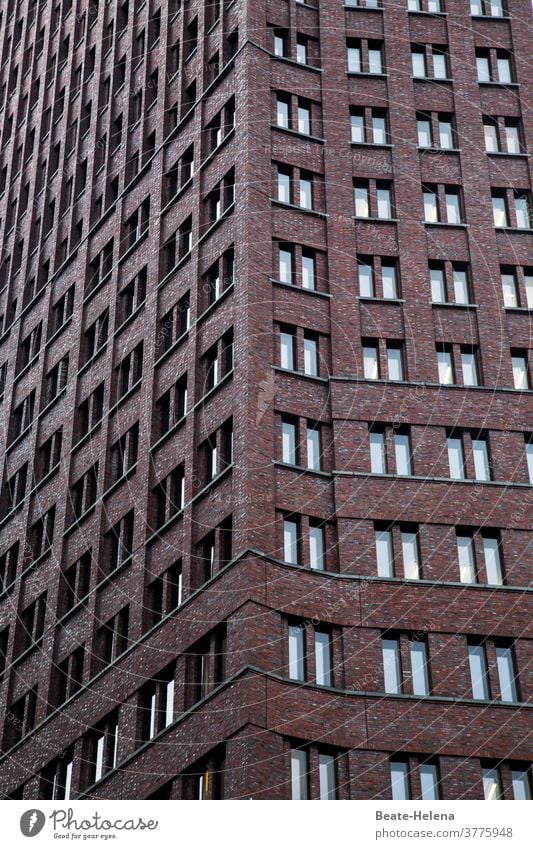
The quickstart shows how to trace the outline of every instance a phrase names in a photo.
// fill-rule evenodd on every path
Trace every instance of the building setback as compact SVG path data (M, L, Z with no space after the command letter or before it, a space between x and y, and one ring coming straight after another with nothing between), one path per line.
M4 0L0 14L0 448L3 458L0 507L0 787L5 799L351 798L530 798L531 783L533 440L531 341L533 272L530 158L532 126L531 11L528 0L308 0L216 0L206 4L193 0Z

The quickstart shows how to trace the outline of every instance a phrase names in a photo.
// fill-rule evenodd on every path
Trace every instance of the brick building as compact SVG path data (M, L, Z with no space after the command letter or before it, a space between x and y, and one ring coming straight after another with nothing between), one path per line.
M328 0L212 0L5 0L0 11L0 235L0 445L3 458L0 509L0 636L1 790L5 798L445 798L529 798L531 793L533 662L531 590L533 479L531 332L533 277L530 147L532 139L531 8L528 0Z

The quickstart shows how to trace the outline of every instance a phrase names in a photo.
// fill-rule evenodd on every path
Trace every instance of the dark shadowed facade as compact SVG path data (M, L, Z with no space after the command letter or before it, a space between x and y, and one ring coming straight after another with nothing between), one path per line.
M0 509L0 786L5 799L360 798L529 799L531 778L533 427L531 340L533 305L531 168L533 82L530 3L523 0L308 0L181 2L177 0L4 0L0 14L0 449L3 458Z

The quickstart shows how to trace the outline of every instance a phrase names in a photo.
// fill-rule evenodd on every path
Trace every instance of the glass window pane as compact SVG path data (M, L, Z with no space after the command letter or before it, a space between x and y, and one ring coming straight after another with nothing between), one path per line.
M485 800L498 800L502 798L502 791L500 774L498 768L482 768L482 780Z
M444 270L440 268L431 268L430 271L431 293L432 302L437 303L442 303L446 302L446 295L444 279Z
M298 132L308 135L311 133L311 119L310 110L306 107L298 107Z
M308 800L308 759L307 752L300 750L292 750L291 755L291 776L292 800Z
M416 532L401 532L402 548L402 553L404 573L404 577L411 580L415 579L419 579L420 575L419 550L418 545L418 536Z
M409 794L408 775L408 767L406 763L402 762L391 762L390 766L391 776L391 782L392 800L406 800L410 798Z
M291 422L284 421L282 424L282 458L283 462L295 465L296 463L296 425Z
M298 564L298 526L296 522L289 520L284 520L284 560L289 563Z
M347 51L348 59L348 73L359 73L361 70L361 56L360 49L356 47L349 47Z
M336 798L335 763L335 759L333 755L325 754L319 754L319 774L320 800L330 800Z
M498 78L499 83L508 83L512 82L510 60L507 58L497 58Z
M385 118L381 116L372 115L372 128L373 142L376 144L387 144L386 127Z
M440 53L433 53L433 63L434 77L437 79L447 79L447 69L446 56Z
M285 332L280 332L280 359L281 367L284 368L294 370L294 338L292 334Z
M365 141L364 126L364 119L363 115L357 115L351 114L351 138L352 142L357 142L362 143Z
M517 701L517 696L516 681L512 648L508 647L496 646L496 656L501 700L507 702L513 702Z
M307 45L302 42L297 42L296 58L298 63L305 64L307 63Z
M489 123L484 123L484 129L485 145L486 151L491 152L498 152L499 148L498 143L498 139L497 128L495 124Z
M321 571L325 569L324 539L324 532L322 527L310 526L309 531L310 569L321 570Z
M505 198L501 197L493 196L492 200L494 227L504 227L508 226L508 222L506 204Z
M390 531L386 530L377 530L375 533L375 539L377 566L377 574L381 577L389 578L394 577L393 570L392 536Z
M392 347L387 347L387 358L388 380L399 381L403 380L403 375L402 352L400 348Z
M469 295L467 271L455 268L453 270L453 281L455 302L459 304L469 304Z
M427 645L425 641L412 641L410 644L410 653L413 694L423 696L429 694L429 682L427 665L428 661L427 654Z
M385 453L384 434L381 432L377 432L371 431L369 435L370 441L370 452L371 470L373 473L382 474L386 474L386 462Z
M398 298L396 274L396 265L388 265L382 264L382 278L383 298L390 299Z
M475 479L485 481L490 480L490 467L488 450L488 446L485 439L472 439L472 447L474 463Z
M382 652L384 676L384 690L388 693L401 693L401 688L399 653L399 645L397 639L382 638Z
M277 122L278 126L285 128L289 128L289 105L287 101L278 98L277 103Z
M517 223L517 228L530 228L529 209L529 205L528 198L524 196L515 197L515 207Z
M295 625L289 627L289 678L296 680L305 680L304 657L305 653L304 642L304 631L302 626Z
M501 278L504 301L504 306L512 308L518 306L516 280L514 274L510 273L502 273Z
M457 536L457 543L460 577L461 583L476 583L476 574L474 554L473 540L471 536Z
M483 14L481 0L470 0L470 3L471 15L481 15Z
M164 722L166 727L171 724L174 718L174 704L175 684L174 679L172 679L166 683L165 692L165 715Z
M316 286L316 277L315 258L313 254L302 253L302 287L311 290L315 290Z
M529 443L526 443L525 449L526 453L526 459L528 470L529 480L533 485L533 442Z
M448 351L438 351L437 355L439 382L442 384L453 384L453 373L452 354Z
M421 52L417 52L413 51L412 54L412 71L414 77L425 77L426 73L425 54Z
M306 209L312 209L312 181L308 179L300 179L300 206Z
M356 187L354 191L355 197L355 215L361 217L369 217L368 189L365 187Z
M278 171L278 200L284 202L290 202L290 178L289 174Z
M325 686L331 686L332 682L331 665L331 651L330 634L323 632L315 631L315 659L316 683Z
M391 197L391 193L389 189L377 189L376 193L377 199L377 206L378 218L383 219L388 219L392 217Z
M382 72L382 61L381 50L377 49L369 49L368 52L369 72L378 74Z
M376 346L364 346L363 349L364 377L367 379L379 379L379 374L378 354Z
M411 461L410 442L408 434L395 434L394 442L395 450L396 474L399 475L411 475Z
M488 57L476 57L477 77L479 82L490 82L490 69Z
M306 338L304 340L304 371L306 375L313 376L318 376L318 349L316 340L312 339Z
M292 283L292 252L286 249L280 248L279 253L279 278L281 282Z
M465 475L462 442L461 438L452 438L447 439L448 456L450 475L451 479L464 479Z
M512 356L512 365L514 384L515 389L527 389L528 387L527 367L525 358L521 356Z
M511 775L514 800L531 800L531 788L528 770L512 770Z
M452 149L454 146L453 129L451 121L443 121L439 120L438 124L439 130L439 141L441 149Z
M507 146L507 151L512 154L521 153L520 139L518 127L519 126L506 124L505 129L506 142Z
M484 646L468 644L468 654L470 670L472 691L472 697L480 699L489 699L487 664Z
M491 585L502 585L503 579L500 552L499 539L492 537L483 537L483 546L487 583Z
M439 800L438 773L437 766L434 764L421 764L419 772L420 776L421 792L421 798L424 800Z
M478 384L476 357L475 352L461 352L461 360L463 383L466 386L477 386Z
M426 222L433 223L438 222L439 218L438 213L438 206L437 195L433 192L429 192L425 191L423 194L424 204L424 217Z
M451 224L461 222L461 213L459 195L455 193L445 193L446 212L447 216L447 222Z
M359 286L360 296L365 297L374 297L374 282L373 267L362 262L358 262L358 268Z
M309 469L316 470L320 470L321 466L320 435L320 429L308 427L306 435L307 459L307 465Z

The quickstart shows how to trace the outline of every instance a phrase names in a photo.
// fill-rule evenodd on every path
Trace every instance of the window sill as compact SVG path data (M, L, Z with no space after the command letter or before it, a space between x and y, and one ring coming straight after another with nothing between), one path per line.
M154 369L157 367L169 357L170 357L173 352L187 339L189 334L189 330L187 330L178 337L157 359L154 363Z
M471 14L470 17L474 20L478 19L485 20L493 20L497 21L506 20L511 20L511 17L507 15L496 16L492 15L476 14Z
M104 420L103 416L102 418L92 425L88 431L80 437L78 441L72 445L71 452L77 451L79 449L88 442L91 437L99 430Z
M102 494L99 500L103 501L119 489L121 485L131 477L137 470L138 462L136 462L105 490Z
M143 233L135 240L133 244L129 246L123 254L119 258L118 262L119 266L123 264L135 251L148 237L149 231L148 226Z
M85 363L84 361L83 365L79 369L76 375L76 379L78 378L89 370L99 358L101 354L105 352L107 345L108 339ZM111 340L114 336L114 333L111 337Z
M271 129L279 131L292 137L295 137L303 140L307 140L315 143L324 144L325 140L323 138L315 136L311 134L301 133L300 131L294 130L290 128L281 126L276 123L271 123Z
M228 207L224 209L219 217L214 221L209 223L208 227L203 234L199 237L198 241L198 245L202 244L219 226L231 216L235 209L235 201L233 201Z
M221 150L225 145L235 134L235 126L232 126L225 135L217 146L211 150L207 156L203 161L199 163L198 167L198 171L203 171L212 160Z
M64 529L63 534L63 538L70 536L74 531L80 529L81 524L90 516L94 514L97 503L99 503L100 497L96 502L91 505L77 517L75 517L69 526Z
M195 405L193 409L196 409L200 404L204 403L208 400L224 385L233 377L233 367L226 374L221 377L219 381L204 394Z
M387 149L392 150L394 147L394 145L390 143L378 142L379 143L371 142L366 142L350 140L352 141L350 143L352 147L362 147L376 149Z
M507 226L502 226L500 227L495 227L495 231L506 232L531 233L533 232L533 228L529 227L530 228L523 228Z
M316 66L309 65L298 62L290 57L277 55L269 51L264 51L269 54L272 59L286 63L290 65L317 73L321 74L323 73L323 69Z
M409 15L418 15L441 18L442 17L446 18L449 14L446 12L432 12L420 9L405 9Z
M275 278L269 278L270 282L274 285L286 288L292 291L300 292L309 295L329 299L332 297L330 293L322 292L318 290L306 288L305 287L279 280Z
M480 485L492 487L499 487L525 489L531 489L531 484L518 482L462 478L458 479L449 477L411 474L412 475L401 475L390 473L361 472L332 469L332 476L345 477L355 477L369 479L383 479L403 481L411 481L429 483L443 483L449 485L462 484L476 487ZM464 389L464 387L455 387L457 388ZM440 384L436 384L441 388Z
M137 391L140 387L142 383L142 377L136 381L110 408L108 412L108 416L109 416L125 404Z
M517 152L495 151L485 151L488 157L493 157L491 156L500 157L525 158L530 158L532 155L525 151Z
M231 283L224 289L216 300L207 306L205 310L199 315L196 321L196 325L198 325L204 321L215 309L220 303L226 299L233 290L235 284Z
M417 76L413 76L412 78L414 82L418 81L422 82L439 83L443 83L452 84L455 80L452 78L439 78L431 77L423 76L425 77Z
M477 80L478 86L487 86L491 87L493 86L497 87L510 88L519 88L521 84L514 82L501 82L492 80L488 81L482 80L484 81Z
M171 208L180 198L192 185L193 181L193 174L185 183L178 188L178 189L161 210L160 215L161 216L165 215Z
M191 500L190 504L193 505L195 504L207 495L209 495L212 489L217 486L220 481L233 471L233 463L230 463L220 472L209 481Z
M300 378L304 378L307 380L316 381L323 384L328 384L329 380L328 378L317 376L319 375L309 375L302 371L298 371L296 370L283 368L283 367L274 365L273 367L274 371L284 374Z
M275 198L271 198L271 203L274 205L300 212L317 217L322 218L327 218L327 213L318 210L310 209L291 203L279 200Z
M296 472L299 474L303 474L314 475L328 479L332 479L332 473L323 470L313 469L295 464L287 463L281 460L272 460L272 465L282 468L288 469Z
M383 13L383 6L366 6L362 4L356 5L349 4L344 2L344 8L346 9L365 12L366 11Z
M479 308L479 305L475 303L468 303L442 302L436 302L430 301L432 307L457 308L466 310Z
M462 150L459 148L452 148L432 147L422 146L418 145L418 150L423 153L433 153L439 155L450 153L455 154L459 154Z
M356 297L359 302L369 303L402 304L406 302L404 298L388 298L373 296L368 296L360 295Z
M145 541L145 545L149 545L160 539L163 534L174 524L183 517L184 508L182 507L161 526L155 530L148 528L151 532Z
M526 314L531 314L533 311L533 305L530 307L508 306L504 306L504 310L507 312Z
M371 79L388 79L388 73L384 72L379 72L374 73L366 71L352 71L348 70L347 73L348 77L361 78L361 77Z
M353 215L353 220L357 222L365 222L385 224L390 223L398 223L399 219L397 218L380 218L369 216L361 216Z
M182 417L175 422L171 426L165 433L161 435L158 439L150 448L150 453L155 452L182 427L186 420L187 416L187 411Z
M113 335L116 338L127 326L133 322L138 315L143 309L146 303L146 297L133 311L133 312L124 319L117 327ZM118 294L120 295L120 291Z
M461 222L454 223L444 222L432 222L423 220L425 221L420 222L425 226L436 227L457 228L462 229L466 229L470 227L467 223Z

